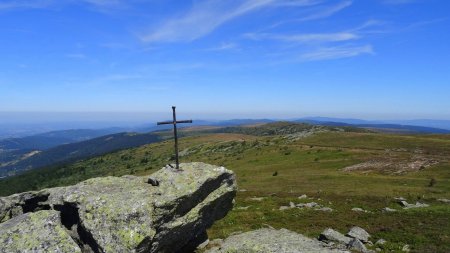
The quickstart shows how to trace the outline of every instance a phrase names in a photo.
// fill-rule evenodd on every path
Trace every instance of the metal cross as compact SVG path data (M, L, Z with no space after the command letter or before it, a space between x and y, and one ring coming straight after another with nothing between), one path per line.
M192 123L192 120L185 120L177 121L176 118L176 110L175 112L176 107L174 106L172 106L173 114L173 121L157 122L157 125L160 125L173 124L174 130L175 150L176 168L178 171L179 169L179 164L178 145L177 126L177 124L184 123Z

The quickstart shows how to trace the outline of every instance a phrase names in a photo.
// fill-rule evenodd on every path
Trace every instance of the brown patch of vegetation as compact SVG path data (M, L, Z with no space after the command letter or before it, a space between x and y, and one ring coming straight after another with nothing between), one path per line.
M409 157L403 157L389 156L390 155L382 157L342 168L344 172L351 172L355 171L364 172L377 172L398 174L402 174L410 172L414 172L425 169L440 163L440 162L437 158L421 155L413 155Z

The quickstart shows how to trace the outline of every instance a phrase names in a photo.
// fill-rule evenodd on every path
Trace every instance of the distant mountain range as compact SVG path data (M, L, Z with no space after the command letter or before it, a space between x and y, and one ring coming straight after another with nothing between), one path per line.
M382 132L404 133L415 134L450 134L450 129L443 128L439 128L423 126L402 124L396 124L387 122L369 121L354 119L325 118L323 117L311 117L309 118L303 118L295 120L293 122L307 123L320 125L331 126L350 126L363 128L376 130ZM445 125L444 120L440 125Z
M166 131L172 128L172 125L157 126L153 123L130 128L79 129L55 131L19 138L11 138L0 140L0 177L12 175L22 171L80 160L118 150L142 145L162 140L160 135L152 132L157 131ZM427 120L397 121L369 121L357 119L347 119L320 117L310 117L289 120L292 122L335 127L353 127L368 129L374 131L393 133L416 134L450 134L450 121L441 120L437 121ZM234 119L221 121L194 120L192 124L183 124L178 127L190 127L209 126L221 128L262 124L275 122L278 120L266 119ZM443 128L431 127L433 126L440 126ZM412 123L410 125L402 123Z
M406 126L423 127L427 127L433 129L441 129L450 130L450 120L436 120L426 119L404 120L366 120L347 118L341 118L319 117L308 117L304 118L297 119L295 120L300 120L316 122L330 122L345 123L355 125L395 125Z
M119 132L123 129L117 128L108 128L106 129L93 130L91 129L75 129L67 130L55 131L19 138L11 138L0 140L0 149L7 150L45 150L59 145L66 144L83 141L102 136Z
M65 163L71 162L88 158L119 150L135 147L159 141L161 137L155 134L147 133L148 134L128 133L120 133L94 138L89 140L56 146L45 150L33 150L29 155L15 156L16 160L5 162L0 166L0 177L10 176L22 172L20 171L28 170ZM21 144L27 146L23 143Z
M32 154L50 149L64 144L68 144L87 140L110 134L120 132L120 129L116 128L108 128L106 129L95 130L87 129L79 129L69 130L55 131L19 138L9 138L0 140L0 168L4 165L24 158Z

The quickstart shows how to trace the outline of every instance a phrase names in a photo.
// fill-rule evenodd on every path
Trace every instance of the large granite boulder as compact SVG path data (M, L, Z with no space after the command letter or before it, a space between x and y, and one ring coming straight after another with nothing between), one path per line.
M60 224L55 225L67 233L83 252L167 252L188 251L206 236L206 229L212 225L214 221L223 217L232 207L232 202L236 192L236 184L233 172L221 167L200 163L180 164L181 172L168 166L162 169L148 177L137 177L133 176L93 178L73 186L47 189L37 192L29 192L14 195L0 199L0 221L7 225L10 221L40 210L54 210L60 213ZM23 251L32 251L25 243L20 245ZM40 224L31 222L28 229L34 229ZM19 227L23 233L27 233L27 227ZM56 252L77 252L73 250L66 251L62 249Z
M236 253L240 252L251 253L277 253L281 252L286 253L343 253L348 251L341 249L332 248L328 245L317 240L309 238L297 233L284 229L277 230L273 229L266 228L231 236L223 241L221 245L206 251L206 253Z

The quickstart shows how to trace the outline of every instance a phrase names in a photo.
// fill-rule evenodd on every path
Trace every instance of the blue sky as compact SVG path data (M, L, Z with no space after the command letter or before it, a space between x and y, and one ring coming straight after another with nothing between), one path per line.
M0 6L0 112L88 112L152 113L169 112L173 103L188 116L195 118L214 118L269 117L286 118L310 116L355 117L367 119L400 119L421 118L450 119L450 1L442 0L246 0L2 0Z

